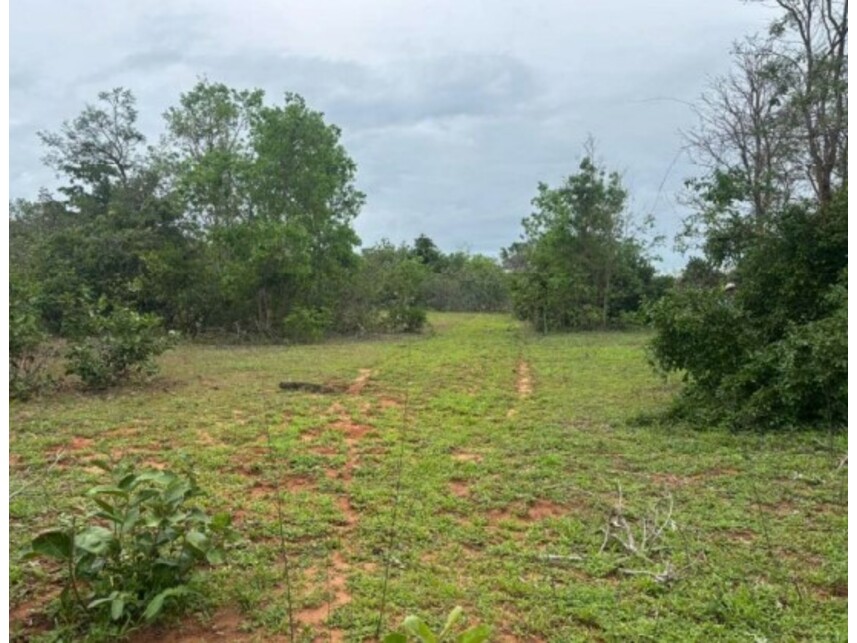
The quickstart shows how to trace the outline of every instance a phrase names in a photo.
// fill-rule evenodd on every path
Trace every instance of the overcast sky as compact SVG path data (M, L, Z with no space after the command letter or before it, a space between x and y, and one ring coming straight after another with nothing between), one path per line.
M10 11L10 196L30 198L55 183L51 172L42 166L37 130L55 129L104 89L126 86L137 95L141 128L153 143L163 129L161 114L202 76L237 87L263 87L270 101L280 102L284 91L298 92L342 129L345 146L358 165L358 183L368 200L355 225L365 245L386 237L399 243L426 232L445 251L464 249L492 254L517 239L539 180L554 184L575 170L588 134L596 138L599 157L609 168L620 171L631 194L630 210L639 215L654 214L659 231L672 237L684 212L676 199L682 183L696 171L683 153L679 130L694 125L688 102L696 100L709 78L728 69L730 42L765 28L772 15L765 7L733 0L545 0L541 1L469 0L222 0L157 2L12 0ZM684 262L668 245L661 250L664 270L673 271Z

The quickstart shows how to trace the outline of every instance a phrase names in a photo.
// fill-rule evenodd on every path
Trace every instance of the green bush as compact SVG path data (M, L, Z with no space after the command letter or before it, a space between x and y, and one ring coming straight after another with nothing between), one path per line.
M767 345L755 352L741 369L725 379L723 385L724 395L736 409L734 423L748 427L775 427L787 424L830 424L847 418L847 288L839 284L827 299L842 300L839 306L831 316L804 324L792 324L782 339Z
M142 314L120 305L109 305L102 298L95 310L91 312L84 331L86 335L73 341L67 353L67 373L79 376L87 388L94 390L104 389L122 382L137 374L154 374L157 370L154 358L174 345L177 338L176 332L164 333L161 327L161 320L154 314Z
M50 380L46 372L49 353L46 348L47 335L42 327L37 298L34 289L21 284L13 280L10 284L9 321L9 387L11 397L26 399L45 386Z
M402 331L410 333L416 333L421 331L427 320L427 314L425 308L415 305L400 304L389 308L386 320L388 329L393 332L398 332Z
M664 371L682 371L686 379L709 389L718 386L724 377L738 370L744 362L748 353L755 345L753 333L749 331L745 314L729 295L718 289L688 289L673 291L651 305L648 310L650 320L657 332L650 345L651 360Z
M649 312L656 334L650 345L650 360L663 371L681 371L689 385L674 411L679 415L726 422L737 427L762 428L843 422L847 416L847 287L842 283L831 289L823 305L833 311L828 316L802 324L791 323L781 339L765 343L764 333L738 301L720 291L690 289L671 293L650 307Z
M283 325L284 335L287 340L297 343L315 343L321 341L332 324L332 318L330 312L325 309L312 309L300 307L294 310L284 319Z
M776 428L806 425L840 426L847 422L847 191L843 189L829 206L821 208L807 204L793 205L773 215L767 228L759 232L745 247L728 278L735 284L728 293L722 288L696 287L689 281L647 309L656 333L650 346L652 360L661 370L682 372L689 384L674 411L706 421L724 421L733 426L751 428Z
M187 501L201 494L195 481L166 471L133 471L123 465L112 470L102 463L102 468L111 473L112 482L89 489L85 496L95 507L81 519L67 519L60 528L41 533L32 540L27 557L47 557L59 560L65 569L64 588L60 596L60 607L69 621L80 626L106 626L121 631L136 623L155 620L168 602L176 602L195 594L188 584L191 572L203 563L214 565L224 562L224 545L230 533L230 517L226 513L210 517L197 507L187 507Z

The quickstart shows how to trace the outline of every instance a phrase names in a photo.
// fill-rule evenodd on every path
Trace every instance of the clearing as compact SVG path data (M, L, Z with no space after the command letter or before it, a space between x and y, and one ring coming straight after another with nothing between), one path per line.
M287 640L288 620L280 561L276 504L278 489L283 495L299 640L360 640L374 637L387 564L390 574L385 624L394 628L407 613L418 613L437 626L456 603L464 606L469 621L490 623L497 641L652 640L845 640L847 617L847 465L840 466L847 445L844 434L743 434L642 425L633 419L663 409L679 385L656 377L645 361L643 333L592 333L539 337L502 315L437 314L430 317L433 331L420 336L296 347L241 347L183 346L161 358L162 374L152 382L95 396L67 390L31 402L11 404L10 456L11 630L24 640L50 629L43 612L59 587L59 573L43 561L19 561L16 552L103 478L90 463L97 457L129 458L145 467L194 468L210 511L230 510L241 536L226 565L204 573L212 598L209 612L132 633L136 641ZM331 385L330 393L279 390L283 380ZM395 528L391 523L401 473Z

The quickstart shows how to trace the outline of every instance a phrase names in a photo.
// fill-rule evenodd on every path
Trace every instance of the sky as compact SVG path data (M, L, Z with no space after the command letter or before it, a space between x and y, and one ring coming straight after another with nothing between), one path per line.
M43 152L36 132L57 129L104 90L123 85L137 96L141 129L154 144L163 130L162 113L202 76L236 88L264 88L268 102L281 103L285 91L296 92L342 130L342 142L358 166L357 185L368 197L355 226L365 246L386 238L398 243L426 233L446 252L463 250L493 255L521 237L521 219L529 215L539 181L554 185L576 170L588 136L595 139L598 161L621 174L630 194L629 208L634 217L654 216L657 232L672 240L687 212L679 199L684 180L701 172L686 154L681 133L695 126L692 105L712 78L729 70L731 42L764 29L773 16L764 5L733 0L516 0L224 0L152 2L11 0L10 15L10 198L34 198L41 187L54 188L57 178L41 162ZM686 260L668 242L659 249L661 270L674 273Z

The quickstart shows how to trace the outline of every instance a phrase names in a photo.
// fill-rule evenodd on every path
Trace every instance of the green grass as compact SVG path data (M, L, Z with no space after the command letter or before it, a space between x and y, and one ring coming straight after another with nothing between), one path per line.
M469 623L489 622L497 640L675 640L845 640L847 619L847 475L839 463L847 447L845 434L748 434L641 424L634 419L664 410L679 384L656 377L645 361L645 333L534 335L505 316L441 314L431 316L433 330L421 336L297 347L181 347L161 358L162 374L153 382L96 396L67 391L11 407L11 612L14 630L23 638L50 628L39 615L58 586L58 572L44 563L18 561L16 553L32 535L56 522L100 476L87 462L99 454L135 459L146 466L193 467L212 511L232 511L241 534L227 566L204 572L198 580L213 597L206 612L168 625L183 632L228 631L230 640L270 640L289 632L278 536L275 488L281 487L301 641L334 634L333 641L373 638L379 613L386 560L391 560L385 630L398 625L407 613L419 613L436 627L455 604L464 606ZM606 523L616 512L621 487L623 516L639 540L641 521L673 498L672 521L647 559L631 556L613 540L601 551ZM281 392L279 380L352 383L363 368L372 370L361 392L327 395ZM521 361L528 366L531 394L517 392ZM399 470L401 481L392 551L389 547ZM663 584L653 577L669 564L678 578Z

